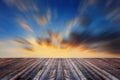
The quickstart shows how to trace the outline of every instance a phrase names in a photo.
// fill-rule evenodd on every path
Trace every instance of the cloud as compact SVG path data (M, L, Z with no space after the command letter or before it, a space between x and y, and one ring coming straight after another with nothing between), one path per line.
M23 49L27 50L25 51L29 51L33 52L34 51L33 47L28 46L30 47L26 46L28 47L23 47Z
M48 23L51 19L51 10L48 8L46 16Z
M25 45L23 44L28 45L32 45L29 41L23 38L16 38L18 39L14 39L13 41L19 43L20 44L22 44Z
M68 22L66 26L67 28L66 27L66 31L65 35L68 36L70 35L72 27L78 23L79 18L77 17L74 18L74 19Z
M76 48L80 50L83 48L85 51L88 50L92 51L92 50L94 51L95 50L99 52L105 52L109 53L107 52L114 53L120 53L119 47L120 48L119 44L120 36L119 38L120 34L119 30L117 31L109 31L107 30L101 33L97 36L95 36L91 33L93 32L87 32L87 31L86 29L83 33L79 33L79 31L72 31L69 36L69 39L66 40L63 38L61 33L57 33L52 31L48 31L48 33L49 37L43 38L38 38L36 39L36 43L37 43L42 46L46 46L53 47L57 49L58 48L63 49L67 49L67 48L71 49L75 49ZM83 46L85 47L82 47Z
M59 47L61 46L61 41L62 43L63 38L61 33L50 32L49 35L51 39L52 44Z
M69 21L66 27L67 27L66 30L65 36L66 35L68 37L72 31L72 27L73 29L76 25L80 27L89 27L90 25L91 23L92 25L93 18L92 14L91 16L86 16L86 17L84 16L80 17L82 16L76 16L73 20Z
M79 13L79 16L83 16L88 7L96 4L99 3L100 0L82 0L79 5L78 9Z
M69 41L70 45L74 46L75 47L79 47L81 45L87 45L85 46L89 48L87 49L95 49L102 52L103 51L104 52L119 53L120 53L120 41L119 43L120 39L120 31L119 30L117 31L111 32L113 31L110 32L106 31L97 36L95 36L92 34L91 33L93 32L89 32L89 33L86 31L85 31L82 33L76 32L72 32L70 35L70 40Z
M38 15L36 18L37 23L43 26L45 26L47 24L47 20L45 16L39 17Z
M17 38L11 41L15 43L15 45L21 44L20 48L21 48L27 51L34 51L33 46L34 48L34 44L32 43L28 40L24 38L21 37Z
M116 15L116 16L119 15L120 8L115 8L117 9L112 10L107 14L106 19L108 20L112 18L112 17Z
M46 33L44 37L35 38L35 42L32 42L31 39L18 38L13 40L13 41L17 43L16 45L21 49L32 52L36 51L40 52L39 50L41 50L41 52L47 51L49 52L46 53L50 53L48 48L52 48L55 50L59 49L61 50L65 49L64 50L68 49L70 50L77 49L76 52L80 53L81 51L79 50L85 51L89 50L93 51L96 50L101 52L116 53L120 53L120 31L117 27L116 29L116 25L119 26L119 19L120 21L119 14L119 6L117 2L113 2L113 0L107 0L103 5L102 3L98 4L101 0L81 0L80 3L79 8L79 12L77 16L75 12L75 14L76 16L72 19L67 22L65 29L65 37L63 37L64 35L60 29L61 32L57 32L49 31L48 32L46 37ZM34 0L5 0L6 4L10 6L11 7L15 7L20 11L20 15L18 14L16 14L24 19L18 22L21 26L23 28L27 31L33 32L33 31L32 27L34 27L36 31L35 33L38 33L34 36L39 36L39 30L37 30L36 23L35 25L33 20L35 20L40 26L44 26L49 25L53 17L52 14L53 9L52 11L50 8L44 8L39 6L39 8L38 7ZM109 21L109 20L112 20L117 22L117 24L113 22L112 25ZM74 14L70 14L67 16L73 17ZM38 10L42 8L43 10L43 12ZM0 42L0 46L4 45L2 44L4 43ZM30 25L34 25L36 26L30 26L28 23L32 24ZM53 25L53 27L49 29L51 29L55 28ZM44 28L44 30L48 29L49 28ZM78 30L82 30L81 32ZM84 30L81 29L85 28L84 29ZM44 50L41 49L45 48L44 49ZM66 38L67 36L67 40Z
M1 48L4 44L5 43L0 41L0 46Z
M92 16L83 17L79 17L79 25L83 26L84 27L88 27L92 22L93 18L92 17L94 16L90 15Z
M38 24L42 25L43 26L47 25L51 20L51 13L50 9L47 9L46 14L41 14L37 16L35 16L35 18Z
M21 11L31 11L29 10L36 11L37 13L38 9L38 8L34 0L4 0L7 5L10 6L16 7Z
M37 40L36 40L39 45L45 45L54 47L59 48L61 47L61 44L63 40L62 34L61 33L57 33L50 31L47 33L49 37L45 38L37 38Z
M40 7L38 7L37 2L36 4L34 0L4 0L4 1L7 5L11 7L15 7L19 9L17 10L19 10L24 14L23 19L24 17L26 21L26 17L28 19L32 19L28 17L31 17L25 14L28 14L28 11L32 17L34 17L37 23L43 26L47 25L51 20L51 12L50 8L44 8L46 9L44 14L43 12L42 14L42 11L40 11ZM32 31L30 28L29 29L27 24L21 24L25 27L23 28L26 28L30 31ZM33 13L31 13L32 10Z
M28 31L33 32L32 28L27 24L24 22L20 22L20 24L24 29Z
M107 0L106 7L108 7L113 1L114 0Z

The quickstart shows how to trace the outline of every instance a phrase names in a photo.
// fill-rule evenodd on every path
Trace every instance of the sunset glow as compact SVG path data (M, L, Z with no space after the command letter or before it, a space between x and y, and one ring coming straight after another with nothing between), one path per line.
M114 57L116 58L120 57L120 5L119 7L120 2L119 0L115 1L111 0L110 1L106 0L77 0L73 1L69 0L36 0L1 0L0 3L0 53L0 57L35 57L56 58L101 58L106 57L110 58Z

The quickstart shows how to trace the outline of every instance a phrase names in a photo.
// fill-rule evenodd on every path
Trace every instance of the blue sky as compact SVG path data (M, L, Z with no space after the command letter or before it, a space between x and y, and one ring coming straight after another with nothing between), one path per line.
M1 38L10 37L22 36L28 33L26 33L26 32L17 21L20 20L21 22L24 21L29 25L30 25L32 29L33 29L36 34L40 34L44 31L48 29L53 30L58 32L62 32L63 28L64 30L67 24L70 20L74 19L75 16L78 15L78 8L80 1L78 0L74 1L76 2L70 1L69 2L67 1L62 0L64 1L58 0L59 1L54 0L50 1L51 0L45 1L47 0L37 0L31 1L33 0L28 1L26 0L25 4L23 4L26 8L27 9L23 11L18 8L23 6L22 5L22 4L16 3L12 3L12 1L10 2L6 0L1 0L0 5L0 11L1 9L0 17L0 25L1 25L0 29L2 34L0 34ZM49 14L51 18L49 22L45 25L40 25L39 22L38 24L34 18L36 16L43 16L41 15L47 16L44 14L47 14L48 8L50 12ZM36 5L38 9L38 11L36 11L33 9L29 9L28 7L33 5ZM20 2L22 3L22 1ZM17 4L19 5L16 5ZM25 5L26 4L28 5Z
M58 48L65 47L66 45L73 46L70 48L77 48L81 46L79 45L85 45L87 51L88 49L92 50L94 49L98 51L103 51L113 53L119 53L120 51L120 45L119 47L120 41L119 43L120 37L120 1L118 0L0 0L0 44L2 43L6 43L10 41L16 41L17 39L17 42L23 44L18 47L22 47L28 50L30 50L34 47L29 44L25 44L26 42L30 43L31 41L30 42L31 37L35 39L37 43L38 42L42 43L41 41L48 46L49 43L49 45L53 45Z

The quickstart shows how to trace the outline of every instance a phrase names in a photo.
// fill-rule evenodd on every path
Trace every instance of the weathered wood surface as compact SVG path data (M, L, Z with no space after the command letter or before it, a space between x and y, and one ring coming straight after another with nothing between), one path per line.
M113 59L100 58L94 59L85 58L85 59L74 58L68 59L62 59L42 58L41 59L37 58L2 58L0 60L0 80L120 80L120 60L119 58Z

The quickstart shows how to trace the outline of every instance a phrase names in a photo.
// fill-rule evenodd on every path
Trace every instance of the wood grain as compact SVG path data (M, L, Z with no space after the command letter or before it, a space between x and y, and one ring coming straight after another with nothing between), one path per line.
M53 58L1 58L0 61L0 80L120 80L120 59L118 58L83 58L68 58L64 59L60 58L55 59Z

